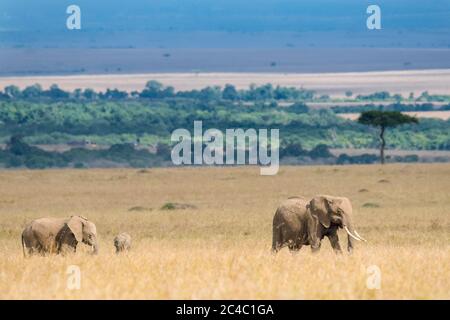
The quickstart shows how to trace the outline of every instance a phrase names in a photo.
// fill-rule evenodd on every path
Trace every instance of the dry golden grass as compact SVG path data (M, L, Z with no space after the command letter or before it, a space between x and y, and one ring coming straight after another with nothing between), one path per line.
M131 170L120 169L106 170L4 171L0 173L0 298L25 299L35 298L94 299L178 299L216 298L271 299L450 299L450 164L416 165L399 165L376 166L282 167L277 176L260 176L258 168L202 168ZM283 249L276 257L270 253L272 216L279 202L292 195L311 196L318 193L348 196L353 201L356 227L369 242L357 245L353 255L334 256L326 238L319 254L313 256L306 246L296 256ZM90 256L85 248L75 255L23 258L19 235L26 222L41 216L67 216L81 213L97 224L100 242L99 256ZM118 256L114 254L112 239L121 230L133 236L133 248L130 253ZM70 264L81 268L81 289L68 290L66 270ZM376 264L381 270L381 290L367 289L367 268ZM165 202L193 203L198 209L166 211L158 210ZM129 211L133 207L153 208L153 210ZM367 207L367 203L377 204L378 208ZM341 233L341 243L346 238Z

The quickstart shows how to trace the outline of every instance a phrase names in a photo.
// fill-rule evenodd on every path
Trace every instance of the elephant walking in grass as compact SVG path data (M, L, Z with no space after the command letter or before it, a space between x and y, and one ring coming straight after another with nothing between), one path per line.
M37 253L43 255L54 253L58 254L63 253L66 249L76 253L77 243L82 242L92 247L92 254L98 254L97 232L95 224L89 221L85 218L81 216L72 216L69 218L42 218L34 220L26 227L22 233L22 242L24 257L27 253L30 255Z
M351 253L353 249L353 241L367 241L360 236L354 228L352 220L352 206L350 200L344 197L337 197L325 195L319 195L309 201L303 198L298 197L290 198L285 201L278 207L273 220L273 235L272 250L275 252L279 251L282 247L287 246L292 251L298 251L304 245L310 245L313 252L317 252L320 248L322 239L326 236L329 240L333 249L337 254L342 252L337 232L340 227L348 233L347 249Z
M114 245L116 249L116 252L117 254L122 252L129 251L131 247L131 237L129 234L125 233L121 233L115 237L114 240Z

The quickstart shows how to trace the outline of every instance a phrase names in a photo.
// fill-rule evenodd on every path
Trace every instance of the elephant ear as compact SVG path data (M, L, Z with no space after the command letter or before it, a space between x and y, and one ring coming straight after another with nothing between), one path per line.
M67 225L74 235L77 241L80 242L81 242L83 238L82 231L83 227L83 223L80 217L74 216L73 215L67 223Z
M325 228L329 228L331 223L328 209L329 207L328 201L329 201L326 197L322 196L321 196L313 198L310 202L310 206L311 214L317 217L319 221Z

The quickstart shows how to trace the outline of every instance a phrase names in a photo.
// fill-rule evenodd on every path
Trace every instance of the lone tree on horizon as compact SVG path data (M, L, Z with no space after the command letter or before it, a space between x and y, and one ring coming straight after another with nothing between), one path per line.
M418 123L418 118L409 116L397 111L383 111L373 110L369 111L362 112L358 120L359 123L370 126L377 127L380 129L379 137L381 141L380 150L380 158L381 164L384 164L385 162L384 150L386 145L384 136L386 128L390 127L394 127L405 124L414 123Z

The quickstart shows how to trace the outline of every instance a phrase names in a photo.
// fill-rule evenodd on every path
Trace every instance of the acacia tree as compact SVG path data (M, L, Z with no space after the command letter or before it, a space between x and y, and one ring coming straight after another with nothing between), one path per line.
M418 118L409 116L397 111L383 111L373 110L369 111L362 112L359 118L358 117L358 122L365 125L369 125L380 129L379 136L381 142L380 147L380 158L381 164L385 164L384 150L386 145L384 136L386 128L390 127L394 127L405 124L414 123L418 123Z

